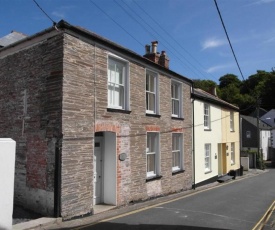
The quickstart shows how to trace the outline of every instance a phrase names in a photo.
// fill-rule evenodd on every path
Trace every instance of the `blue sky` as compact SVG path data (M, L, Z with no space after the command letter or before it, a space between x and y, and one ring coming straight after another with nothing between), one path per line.
M241 76L229 45L213 0L36 0L48 15L56 22L63 19L71 24L80 26L90 30L141 55L145 52L144 46L155 40L159 41L158 52L165 50L170 59L170 69L189 78L194 79L212 80L217 82L220 77L228 73L236 74L242 80ZM271 71L271 67L275 67L275 0L217 0L225 25L245 79L259 70ZM44 15L32 0L0 0L1 4L0 15L0 37L4 36L13 30L30 35L34 34L51 26L52 22Z

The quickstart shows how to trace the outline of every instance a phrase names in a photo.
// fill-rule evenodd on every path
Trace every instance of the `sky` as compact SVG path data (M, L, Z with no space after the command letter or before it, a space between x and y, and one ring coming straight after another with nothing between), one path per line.
M52 20L57 22L63 19L73 25L80 26L108 39L141 55L145 55L145 45L158 40L157 52L165 50L170 59L170 69L190 79L212 80L219 83L219 78L226 74L236 74L240 80L246 79L260 70L270 71L275 65L275 0L216 0L233 48L241 70L240 72L233 55L220 19L214 0L35 0L48 15L50 19L39 9L34 0L0 0L1 5L0 12L0 38L14 30L30 36L52 26Z

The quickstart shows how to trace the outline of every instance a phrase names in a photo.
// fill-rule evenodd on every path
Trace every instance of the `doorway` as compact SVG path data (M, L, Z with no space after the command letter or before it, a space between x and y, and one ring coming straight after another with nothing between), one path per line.
M93 181L94 185L93 194L93 205L102 204L116 205L116 193L117 195L116 186L117 182L116 180L117 174L116 140L116 133L112 132L99 132L95 134L94 152L93 171Z

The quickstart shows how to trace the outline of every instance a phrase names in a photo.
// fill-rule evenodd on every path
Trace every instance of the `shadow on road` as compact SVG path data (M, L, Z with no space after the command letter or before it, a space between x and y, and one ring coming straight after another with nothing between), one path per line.
M77 227L78 230L126 230L220 230L220 228L215 228L201 227L180 225L146 225L148 224L130 225L121 223L117 223L103 222L105 223L100 223L93 225L89 226ZM68 229L73 229L71 228L63 228L63 230Z

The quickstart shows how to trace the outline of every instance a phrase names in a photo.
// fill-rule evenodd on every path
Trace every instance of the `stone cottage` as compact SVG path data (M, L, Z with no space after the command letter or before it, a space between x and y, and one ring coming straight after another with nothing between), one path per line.
M95 206L102 203L117 206L181 191L192 188L192 107L191 100L192 80L169 70L169 59L164 51L157 53L157 42L152 42L151 46L147 45L145 55L141 56L121 46L82 28L61 21L55 26L0 49L0 118L0 129L1 137L10 137L16 141L16 164L14 197L15 203L49 216L60 216L65 219L92 214Z

